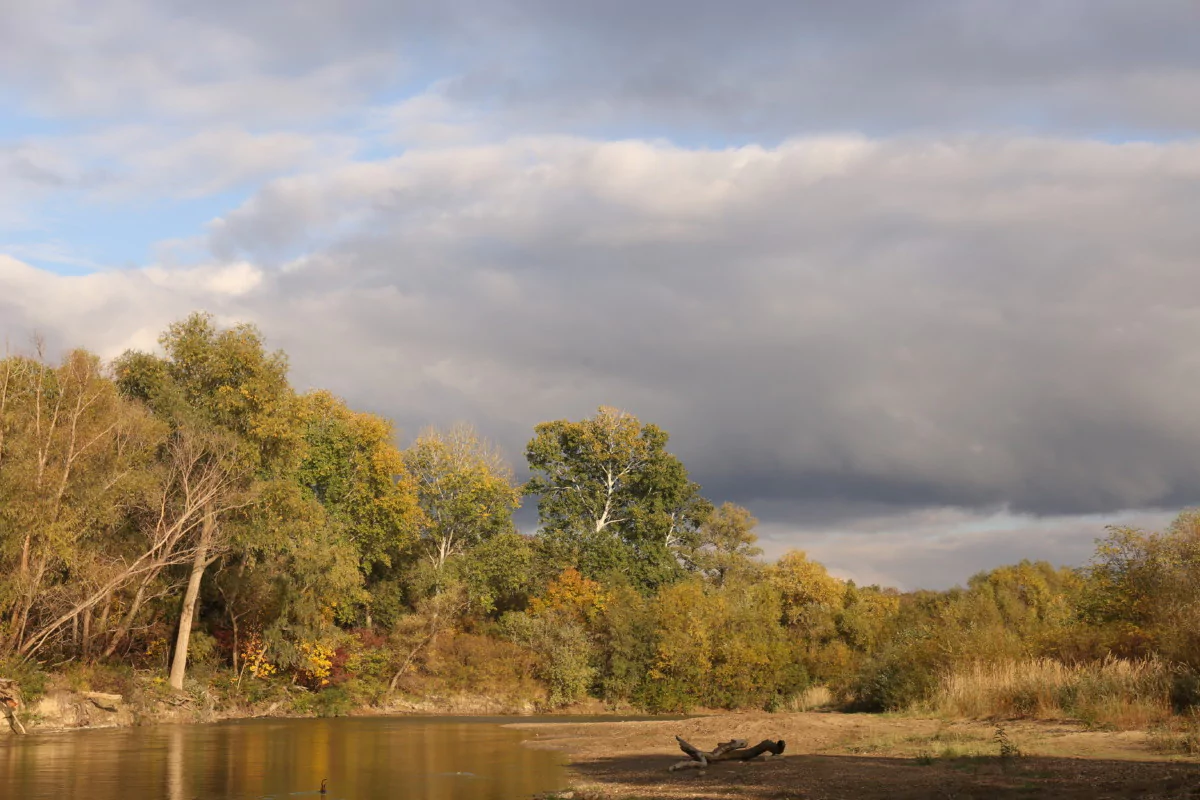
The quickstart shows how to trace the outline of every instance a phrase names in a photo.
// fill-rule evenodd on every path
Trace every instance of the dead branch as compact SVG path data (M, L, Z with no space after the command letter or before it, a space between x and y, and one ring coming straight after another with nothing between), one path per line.
M670 767L669 771L693 768L702 769L712 762L727 761L750 761L765 753L777 756L784 752L785 740L764 740L753 747L747 747L747 740L735 739L721 743L710 752L703 752L680 737L675 736L681 750L689 756L689 760L680 761Z

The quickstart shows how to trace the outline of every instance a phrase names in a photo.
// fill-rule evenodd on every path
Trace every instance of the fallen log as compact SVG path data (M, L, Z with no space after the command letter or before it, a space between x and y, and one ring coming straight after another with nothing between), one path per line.
M680 737L675 736L681 750L689 756L689 760L678 762L670 767L669 771L693 768L702 769L712 762L729 761L750 761L765 753L778 756L784 752L785 740L765 740L750 748L746 740L736 739L721 743L711 751L703 752Z

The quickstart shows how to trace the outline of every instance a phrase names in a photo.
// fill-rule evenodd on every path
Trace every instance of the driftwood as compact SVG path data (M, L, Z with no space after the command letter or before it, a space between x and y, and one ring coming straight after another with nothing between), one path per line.
M18 713L23 705L20 687L15 681L7 679L0 679L0 715L7 718L14 733L23 734L27 733L18 717Z
M703 752L680 737L676 736L680 749L691 758L677 763L669 767L670 771L693 768L702 769L712 762L727 761L749 761L765 753L780 755L784 752L785 744L784 740L773 741L765 740L750 748L746 740L736 739L721 743L710 752Z

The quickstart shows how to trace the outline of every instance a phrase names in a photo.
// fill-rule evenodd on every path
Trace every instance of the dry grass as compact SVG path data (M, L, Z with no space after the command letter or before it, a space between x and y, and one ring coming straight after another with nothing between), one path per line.
M1141 728L1165 721L1171 717L1170 697L1172 674L1169 666L1156 659L1129 660L1110 658L1100 662L1069 666L1050 658L961 665L943 676L937 694L927 710L946 716L976 719L989 718L1079 719L1088 724L1126 729Z
M833 707L835 698L830 689L824 686L811 686L805 690L793 695L783 702L779 710L791 712L805 712Z

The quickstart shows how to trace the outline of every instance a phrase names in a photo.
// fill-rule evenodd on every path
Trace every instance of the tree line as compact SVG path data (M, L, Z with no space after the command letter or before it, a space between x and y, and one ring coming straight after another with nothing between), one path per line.
M590 698L659 712L708 707L785 707L817 683L846 706L872 710L904 708L933 698L962 665L1039 658L1073 666L1111 659L1157 659L1170 674L1164 690L1177 711L1191 706L1200 684L1200 516L1186 511L1162 534L1115 528L1099 541L1091 563L1072 569L1025 561L981 573L954 590L908 592L838 580L799 550L764 562L748 509L704 498L658 426L607 406L585 419L537 424L524 453L531 478L521 485L499 452L467 425L424 430L403 450L388 419L354 409L327 391L297 392L288 380L288 361L250 324L221 328L210 315L192 314L161 335L161 353L128 352L108 364L83 349L52 363L39 351L0 360L0 671L27 677L89 665L117 665L137 675L157 675L164 691L222 690L230 698L293 697L308 710L340 709L438 689L522 695L550 708ZM535 535L520 534L512 517L525 498L536 498L539 526Z

